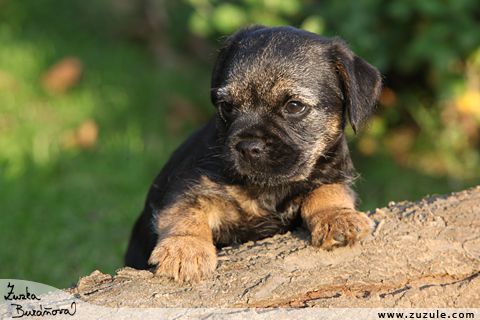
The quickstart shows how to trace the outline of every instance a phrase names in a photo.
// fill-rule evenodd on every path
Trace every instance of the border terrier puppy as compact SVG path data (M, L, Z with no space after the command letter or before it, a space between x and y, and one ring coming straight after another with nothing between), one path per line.
M269 27L254 25L240 30L227 39L220 51L213 72L211 86L211 100L217 111L211 120L192 134L176 151L152 184L143 212L135 224L126 256L126 265L139 269L156 268L156 274L170 277L179 282L196 282L214 272L217 264L216 247L233 243L260 239L290 230L302 221L311 232L312 245L329 250L336 247L352 245L372 230L373 222L363 213L356 211L356 194L349 188L354 170L350 157L344 130L348 120L356 133L372 116L381 87L381 76L377 70L355 54L338 38L329 39L309 32L289 27Z

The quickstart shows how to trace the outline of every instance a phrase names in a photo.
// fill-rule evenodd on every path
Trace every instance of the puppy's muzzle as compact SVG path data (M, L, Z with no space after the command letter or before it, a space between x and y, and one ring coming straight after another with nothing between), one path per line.
M236 144L235 148L239 153L242 159L248 162L252 165L261 157L265 150L265 144L263 141L255 140L251 141L247 140L242 140Z

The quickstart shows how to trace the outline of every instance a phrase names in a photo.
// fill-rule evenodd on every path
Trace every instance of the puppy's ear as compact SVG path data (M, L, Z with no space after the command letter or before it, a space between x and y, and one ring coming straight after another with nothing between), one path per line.
M375 110L377 99L381 91L381 76L378 70L359 57L354 54L343 41L338 38L333 38L332 41L331 53L334 66L340 80L344 97L344 105L349 117L350 123L355 133L360 130L373 115Z
M224 77L225 71L228 66L233 58L233 54L239 43L250 33L257 30L262 29L267 27L259 24L248 26L237 31L226 40L221 48L217 58L216 63L212 75L211 88L214 89L219 87ZM211 95L212 101L215 105L213 90Z

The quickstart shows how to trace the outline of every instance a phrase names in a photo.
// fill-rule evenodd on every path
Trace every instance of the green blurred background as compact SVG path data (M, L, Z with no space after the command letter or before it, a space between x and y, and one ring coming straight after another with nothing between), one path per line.
M324 0L248 0L236 1L202 0L0 0L0 262L0 277L36 281L62 288L97 269L110 274L121 266L132 225L142 208L150 184L172 152L191 131L214 114L209 99L210 74L218 48L227 35L246 24L290 25L329 36L341 36L360 55L382 72L386 86L381 97L377 117L363 134L357 137L349 132L352 155L360 176L355 186L362 200L360 209L365 211L388 205L388 201L417 200L428 194L441 194L464 189L480 184L480 7L476 0Z

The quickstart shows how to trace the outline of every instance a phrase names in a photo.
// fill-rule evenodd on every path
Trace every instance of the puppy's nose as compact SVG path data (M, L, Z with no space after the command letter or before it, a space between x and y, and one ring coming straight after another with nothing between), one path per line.
M235 147L237 151L239 151L244 159L245 160L253 164L261 155L263 152L265 148L265 144L261 141L239 141L241 142L237 143Z

